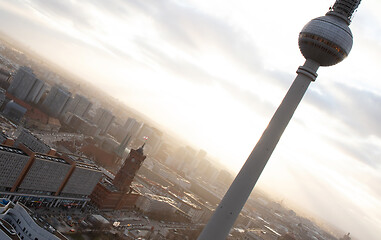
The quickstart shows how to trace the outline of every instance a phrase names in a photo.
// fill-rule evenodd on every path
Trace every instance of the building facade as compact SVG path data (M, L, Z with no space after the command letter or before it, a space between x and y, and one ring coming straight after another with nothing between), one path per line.
M45 112L51 116L55 117L59 117L61 114L64 108L71 96L71 94L67 89L62 86L58 85L54 85L44 100L42 104L42 108Z
M136 137L134 141L134 146L139 146L144 143L145 143L145 152L149 155L154 155L159 149L162 143L162 139L163 133L157 129L144 124L141 128Z
M38 103L46 89L46 86L44 82L36 77L31 69L23 66L19 68L10 85L8 89L8 92L13 95L19 99L32 103Z
M83 206L90 200L88 197L102 176L102 172L89 160L84 161L83 158L74 155L70 156L50 151L46 154L42 153L37 153L26 147L21 143L18 147L10 146L11 141L6 141L0 147L0 197L10 198L12 200L18 200L26 203L37 202L45 206L60 206L64 205Z
M68 112L72 113L80 117L85 117L85 116L88 112L92 106L92 103L85 97L81 95L77 94L76 95L74 98L70 98L67 103L64 110L63 110L62 114L66 114Z

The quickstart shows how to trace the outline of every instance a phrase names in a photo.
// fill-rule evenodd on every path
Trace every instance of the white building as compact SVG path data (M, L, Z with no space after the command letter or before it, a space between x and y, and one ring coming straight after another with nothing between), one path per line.
M166 197L147 193L147 194L140 196L139 197L135 205L145 213L160 213L173 214L175 213L177 209L175 201L173 199Z
M6 199L0 199L0 219L3 220L0 225L6 226L6 230L0 230L0 239L4 240L11 239L16 239L14 233L16 232L19 239L26 240L53 240L68 239L65 237L51 226L41 223L36 217L32 217L23 205L18 203L14 204ZM45 229L41 226L46 226L46 229Z

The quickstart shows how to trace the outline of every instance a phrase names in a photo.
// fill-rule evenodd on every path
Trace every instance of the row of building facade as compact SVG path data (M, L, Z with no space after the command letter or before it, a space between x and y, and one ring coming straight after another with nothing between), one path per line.
M37 202L45 206L83 206L90 201L89 196L102 176L102 172L91 160L78 156L59 153L52 149L48 148L31 134L27 130L23 130L16 140L10 139L2 134L0 138L2 142L0 146L0 196L8 198L12 200L20 200L27 203Z

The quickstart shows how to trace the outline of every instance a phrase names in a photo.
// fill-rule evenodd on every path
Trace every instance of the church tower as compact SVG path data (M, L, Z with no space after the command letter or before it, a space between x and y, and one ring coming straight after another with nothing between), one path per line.
M143 152L144 144L140 148L136 150L132 149L131 150L123 165L118 172L115 177L113 181L114 186L120 191L123 192L127 192L130 190L130 186L135 176L137 171L138 171L146 157Z

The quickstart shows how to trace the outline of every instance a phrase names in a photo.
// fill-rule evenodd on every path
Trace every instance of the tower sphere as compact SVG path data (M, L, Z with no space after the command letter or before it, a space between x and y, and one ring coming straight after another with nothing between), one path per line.
M313 60L323 66L332 66L342 61L349 53L352 47L353 41L353 37L351 31L348 26L348 22L334 15L327 14L327 15L313 19L305 25L299 35L299 47L301 52L305 58Z

